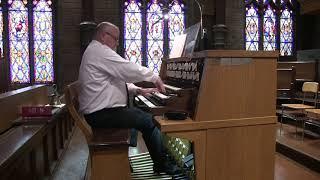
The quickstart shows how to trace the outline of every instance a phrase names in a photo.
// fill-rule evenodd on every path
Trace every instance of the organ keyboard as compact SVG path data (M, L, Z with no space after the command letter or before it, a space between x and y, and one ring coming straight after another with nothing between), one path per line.
M155 115L161 115L166 112L170 110L183 111L187 113L192 116L194 113L194 109L199 86L200 84L203 67L203 59L197 59L175 58L176 59L165 60L163 61L160 76L164 81L165 85L166 93L161 93L157 92L145 97L140 95L135 98L135 105L141 108L151 112Z

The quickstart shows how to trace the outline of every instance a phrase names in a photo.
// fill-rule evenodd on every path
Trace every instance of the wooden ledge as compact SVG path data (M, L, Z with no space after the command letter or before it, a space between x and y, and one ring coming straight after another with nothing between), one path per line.
M191 131L195 131L211 129L220 128L236 127L247 126L257 125L276 124L277 120L277 116L255 117L248 118L234 119L217 120L199 121L195 121L189 118L185 120L168 120L163 118L165 117L161 116L155 116L155 123L158 128L162 131L160 132L172 132Z
M102 128L100 129L93 129L93 131L94 137L92 141L87 144L89 144L89 148L94 148L92 149L97 150L101 149L102 150L106 148L121 147L128 147L130 143L130 130L128 129L119 129L115 128L111 129L106 129Z
M40 133L44 126L42 125L33 125L31 126L20 126L14 127L10 129L0 136L0 148L1 146L0 154L0 171L2 171L6 166L14 161L15 161L17 157L18 159L20 154L26 151L26 149L30 149L32 143L33 145L34 141L38 141L38 138L35 137L35 135Z
M67 110L66 106L62 106L61 108L53 108L51 116L46 116L40 117L42 116L36 117L25 117L27 118L20 117L12 121L12 124L16 126L21 125L32 125L45 124L49 124L56 121L62 113L67 111Z

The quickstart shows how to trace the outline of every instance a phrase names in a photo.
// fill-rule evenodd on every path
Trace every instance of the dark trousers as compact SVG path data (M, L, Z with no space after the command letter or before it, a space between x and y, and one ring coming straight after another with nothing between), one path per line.
M138 130L142 133L143 138L148 149L155 166L159 166L164 163L166 154L162 143L161 134L158 128L154 125L153 120L153 116L149 113L147 113L139 109L135 108L117 107L119 108L108 108L100 110L90 114L84 115L85 119L92 128L134 128Z

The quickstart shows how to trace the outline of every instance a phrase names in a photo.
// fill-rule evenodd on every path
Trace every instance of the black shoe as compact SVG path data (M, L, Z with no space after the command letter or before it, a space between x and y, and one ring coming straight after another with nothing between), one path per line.
M159 173L163 172L169 175L174 175L181 174L181 169L175 164L168 162L166 162L162 165L158 166L154 165L153 168L153 169L156 174L161 174Z

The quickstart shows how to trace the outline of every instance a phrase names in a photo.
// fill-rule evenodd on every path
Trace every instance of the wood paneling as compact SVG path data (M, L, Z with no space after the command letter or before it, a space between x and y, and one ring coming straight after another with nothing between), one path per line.
M270 125L252 126L237 127L216 129L208 130L207 135L207 157L206 166L207 168L206 179L226 179L265 180L269 180L273 179L274 173L274 162L275 140L275 123Z
M300 2L301 8L301 14L320 14L320 1L318 0L297 0Z
M120 148L119 147L115 149L110 149L107 151L101 151L93 153L90 153L91 159L91 178L89 179L96 180L103 180L107 179L118 180L130 180L130 169L128 157L128 147L124 147Z
M213 51L204 51L196 54L194 58L204 58L205 63L195 109L195 115L193 119L189 118L183 121L176 121L165 119L162 117L155 117L156 124L163 132L167 133L171 136L178 137L190 140L194 147L196 179L207 180L215 179L222 180L237 180L241 179L252 180L274 180L274 170L275 141L276 111L276 85L277 79L276 64L278 56L278 52L269 52L229 51Z
M244 56L246 55L250 55L245 53L234 56L242 58L214 58L206 60L205 68L198 96L197 108L195 119L197 121L220 120L226 119L243 118L254 117L273 116L275 115L276 93L276 58L271 59L266 57L262 58L253 56ZM248 60L248 63L232 65L225 65L225 60L236 61L243 61ZM221 52L216 53L227 57L227 50L224 54ZM231 51L230 54L234 54Z
M0 133L10 128L12 124L12 121L16 120L20 115L20 112L21 106L26 105L44 105L49 103L47 92L47 87L43 85L35 85L33 86L32 86L13 91L8 92L6 93L0 94L0 108L1 119L0 122Z
M299 81L313 81L316 79L316 75L317 63L314 61L289 61L285 62L283 61L277 63L277 68L292 68L292 66L294 66L296 70L296 80Z

